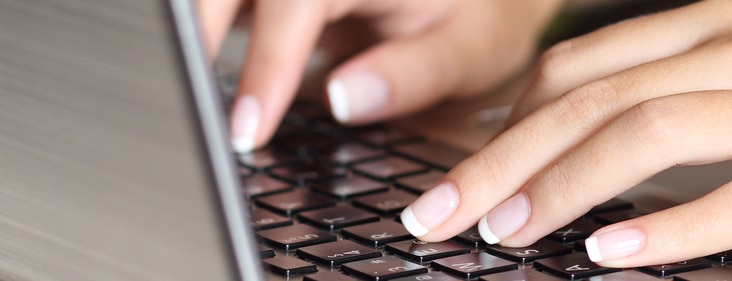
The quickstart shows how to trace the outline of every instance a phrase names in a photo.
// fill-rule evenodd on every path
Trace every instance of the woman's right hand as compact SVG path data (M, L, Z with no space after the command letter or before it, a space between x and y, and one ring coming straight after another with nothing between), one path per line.
M555 45L539 60L536 73L508 120L508 129L467 159L456 166L435 186L402 212L402 223L423 241L442 241L477 223L479 232L486 242L511 247L527 246L583 215L596 206L635 186L660 171L675 166L699 165L732 160L732 82L728 75L732 69L732 2L725 0L706 0L664 12L627 20ZM586 251L591 260L607 267L637 267L676 262L732 249L732 224L724 211L732 201L732 181L699 199L651 214L603 227L586 239Z

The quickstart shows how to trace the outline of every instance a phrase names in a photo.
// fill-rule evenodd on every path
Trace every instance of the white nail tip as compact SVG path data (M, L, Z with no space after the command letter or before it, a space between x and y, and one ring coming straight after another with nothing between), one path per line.
M420 237L426 235L430 231L419 223L410 207L407 207L402 211L401 216L401 220L406 229L415 237Z
M343 83L339 80L335 79L329 82L327 88L328 96L332 112L334 116L339 122L344 123L348 121L349 117L349 111L348 96L347 90Z
M236 102L234 112L235 120L233 121L238 128L234 130L237 135L233 135L232 145L235 151L242 153L251 152L255 147L255 137L259 124L260 119L259 117L260 111L258 99L251 95L244 95Z
M490 229L487 223L487 221L484 216L480 221L479 220L478 229L480 234L482 238L486 243L491 244L496 244L500 242L500 240Z
M251 152L254 148L254 140L251 138L237 138L232 141L232 145L235 151L241 153L246 153Z
M592 262L598 262L603 260L602 256L599 249L598 241L597 237L591 237L585 240L585 245L587 253L589 257Z

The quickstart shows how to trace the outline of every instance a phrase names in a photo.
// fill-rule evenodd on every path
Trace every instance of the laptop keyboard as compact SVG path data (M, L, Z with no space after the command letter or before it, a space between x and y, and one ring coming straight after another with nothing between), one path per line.
M309 113L306 106L289 114L270 145L253 153L238 155L244 191L251 205L251 223L261 244L260 253L265 267L272 275L291 280L535 280L721 280L732 277L732 267L726 266L732 254L727 252L673 264L623 270L599 267L590 261L584 250L584 239L602 226L632 218L648 213L623 200L613 199L595 208L583 217L556 231L529 247L509 248L484 243L474 227L447 241L436 243L428 243L417 240L406 231L399 221L399 213L459 161L467 157L469 153L393 127L379 126L344 129L324 117Z

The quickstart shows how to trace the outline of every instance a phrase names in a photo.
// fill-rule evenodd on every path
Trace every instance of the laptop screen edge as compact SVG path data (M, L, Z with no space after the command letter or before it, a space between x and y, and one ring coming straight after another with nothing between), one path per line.
M169 3L175 24L182 55L186 66L185 70L188 77L195 106L210 163L211 173L214 179L226 230L228 234L237 274L241 280L265 280L258 262L259 258L254 236L246 223L248 214L233 163L233 158L228 147L227 135L221 102L218 97L211 70L207 62L197 23L194 8L190 1L184 1L170 0Z

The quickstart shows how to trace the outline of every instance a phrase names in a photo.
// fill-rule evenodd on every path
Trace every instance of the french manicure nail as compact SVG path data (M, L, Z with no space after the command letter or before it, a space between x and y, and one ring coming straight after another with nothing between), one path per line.
M237 152L244 153L251 152L255 147L255 140L256 132L258 128L260 119L260 107L258 99L252 95L243 95L237 99L232 109L232 122L231 120L232 142L233 147Z
M409 232L416 237L424 236L433 228L439 226L453 214L459 203L459 194L455 186L452 183L444 182L434 187L425 193L408 207L404 209L401 215L402 223Z
M596 236L592 236L585 240L585 244L588 255L591 261L596 262L604 261L628 256L640 251L645 244L646 236L644 232L635 228L629 228L625 229L615 230L606 233L602 233Z
M513 234L525 225L528 220L530 212L530 206L528 198L525 193L519 193L500 204L490 211L479 221L478 228L480 235L487 243L492 244L498 243L503 239Z
M366 71L352 71L333 78L327 85L327 93L332 113L336 120L342 123L346 123L361 120L367 118L372 114L386 107L388 100L388 87L386 81L379 75L375 73Z

